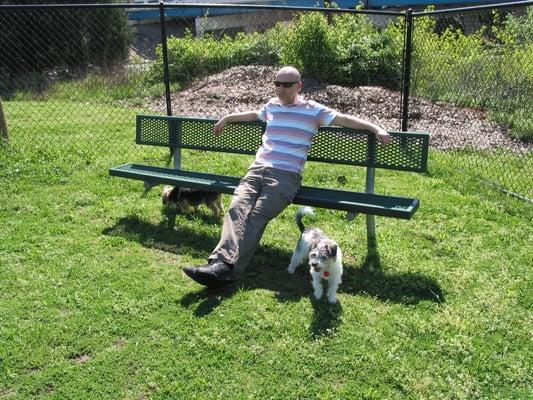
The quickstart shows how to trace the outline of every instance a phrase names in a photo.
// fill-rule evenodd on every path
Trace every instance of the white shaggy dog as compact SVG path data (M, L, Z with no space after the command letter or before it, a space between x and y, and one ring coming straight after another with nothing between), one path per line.
M314 210L310 207L302 207L297 212L295 218L297 224L301 232L301 236L293 253L288 269L289 274L293 274L297 266L301 265L305 260L309 261L310 272L312 279L312 285L314 289L314 295L316 299L321 299L323 292L323 287L322 282L327 280L328 284L327 294L328 300L332 304L337 302L336 294L341 281L343 271L342 260L342 253L340 248L336 242L326 236L324 232L317 228L306 229L302 221L303 215L314 215Z

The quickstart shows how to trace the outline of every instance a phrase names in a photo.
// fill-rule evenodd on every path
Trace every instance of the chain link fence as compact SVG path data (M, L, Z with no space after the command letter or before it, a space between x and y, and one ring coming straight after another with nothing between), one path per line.
M29 6L0 9L0 39L2 56L0 60L0 94L8 127L10 146L20 152L36 152L46 159L52 160L69 153L77 154L89 161L108 157L114 153L125 155L132 146L115 132L119 126L127 126L131 129L134 116L133 108L137 105L138 99L151 95L143 82L149 63L131 53L129 45L133 39L124 9L97 7L47 7ZM163 85L156 89L149 89L162 92Z
M533 199L531 175L533 164L532 152L533 132L533 6L515 6L494 8L484 7L475 9L430 11L417 14L413 21L413 44L409 128L429 131L432 135L432 147L446 153L457 168L487 183L523 198Z
M303 8L199 5L193 8L181 5L158 5L100 4L96 5L30 6L0 6L0 96L9 134L9 147L21 152L30 149L47 159L73 154L89 162L97 162L103 168L123 162L169 161L167 150L142 148L134 144L135 114L142 113L210 117L217 118L228 112L256 109L273 95L271 80L279 65L295 64L304 73L304 95L341 111L373 120L391 130L403 128L431 132L434 154L450 158L450 168L459 168L512 193L531 200L531 102L533 75L531 57L531 7L433 12L412 14L412 42L406 41L406 13ZM412 46L411 59L406 58L406 47Z

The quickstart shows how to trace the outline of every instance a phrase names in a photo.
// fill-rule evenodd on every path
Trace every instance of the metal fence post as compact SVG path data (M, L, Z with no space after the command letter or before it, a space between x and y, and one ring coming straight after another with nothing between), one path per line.
M412 34L413 20L412 9L408 9L406 12L405 19L406 27L405 34L404 57L402 78L402 108L401 131L408 131L409 105L409 97L411 74L412 48Z
M169 68L168 63L168 49L167 44L166 21L165 17L164 4L162 0L159 4L160 17L161 33L162 48L163 58L163 68L165 88L166 99L166 103L167 115L171 116L172 114L170 92Z
M170 88L169 68L167 40L166 23L164 4L161 0L159 6L161 32L161 36L163 60L163 69L165 88L166 106L167 116L172 116L172 110ZM169 150L169 157L174 159L174 168L179 169L181 168L181 149L171 147ZM171 129L172 124L169 124L169 129ZM169 136L171 136L173 132L169 132Z
M9 137L7 125L5 117L2 106L2 102L0 98L0 139L6 143L10 142L9 141Z

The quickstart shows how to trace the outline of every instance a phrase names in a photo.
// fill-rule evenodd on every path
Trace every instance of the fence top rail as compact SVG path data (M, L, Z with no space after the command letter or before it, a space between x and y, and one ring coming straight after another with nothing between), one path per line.
M218 3L144 3L113 3L111 4L14 4L0 5L0 10L41 9L71 9L91 8L96 9L103 8L144 9L158 9L161 5L165 8L224 8L254 10L279 10L302 11L311 11L329 13L344 13L401 16L405 15L405 12L380 10L364 10L341 8L309 7L277 5L260 5L232 3L228 4Z
M466 11L473 11L485 9L495 9L530 6L533 5L533 0L528 0L526 1L519 1L504 3L489 4L473 6L465 7L453 8L436 10L430 11L414 12L412 13L413 17L429 16L434 15L463 12Z
M281 5L262 5L231 3L166 3L162 2L160 3L129 3L87 4L0 4L0 10L41 9L77 9L88 8L99 9L103 8L142 9L152 9L161 7L168 8L227 8L253 10L280 10L303 11L314 11L328 13L342 13L365 14L400 16L405 16L406 11L397 11L358 9L336 8L291 6ZM494 9L529 6L533 5L533 0L503 3L489 4L429 11L412 12L413 17L417 17L461 12L485 9Z

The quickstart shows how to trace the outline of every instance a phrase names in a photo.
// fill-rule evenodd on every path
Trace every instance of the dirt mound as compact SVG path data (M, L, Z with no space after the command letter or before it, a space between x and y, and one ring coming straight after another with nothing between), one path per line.
M277 68L268 66L237 66L197 81L187 89L171 94L173 115L218 118L227 113L258 109L274 95L272 81ZM483 150L505 148L521 154L530 150L532 146L508 138L504 128L488 120L485 112L474 109L458 107L443 103L433 103L427 100L413 96L410 100L410 119L409 130L427 132L431 133L431 147L443 150L458 149L468 147ZM389 130L399 130L401 94L381 87L367 86L352 88L325 84L312 80L304 81L303 95L342 112L371 120ZM149 106L157 112L166 112L165 99L161 98Z

